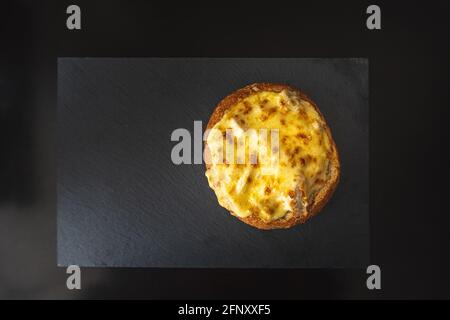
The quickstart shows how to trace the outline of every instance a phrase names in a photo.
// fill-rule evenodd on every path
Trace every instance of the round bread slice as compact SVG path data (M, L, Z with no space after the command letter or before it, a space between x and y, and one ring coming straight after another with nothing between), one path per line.
M288 228L306 221L321 210L331 197L339 181L340 167L338 152L330 130L322 114L314 102L298 89L283 84L263 83L255 83L238 90L224 98L216 107L208 122L205 143L206 174L210 186L215 192L220 204L245 223L260 229L271 229ZM259 132L270 132L269 137L257 144L259 150L269 151L270 156L265 156L265 165L260 163L264 153L255 154L255 149L249 134L252 130ZM237 150L236 145L244 146L244 152L235 152L228 158L228 150ZM227 149L228 143L234 147Z

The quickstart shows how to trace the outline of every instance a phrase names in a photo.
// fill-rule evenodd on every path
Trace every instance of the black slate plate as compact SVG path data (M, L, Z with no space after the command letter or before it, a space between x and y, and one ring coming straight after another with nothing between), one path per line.
M58 136L57 158L58 265L142 267L359 267L369 264L368 133L368 63L366 59L234 59L180 58L59 58L58 63ZM317 103L331 128L340 152L342 167L341 181L333 198L321 213L306 224L286 230L261 231L243 224L219 206L212 190L208 187L203 165L174 165L171 161L171 149L176 143L169 141L172 130L183 127L193 132L193 120L202 120L204 127L218 101L231 92L252 82L283 82L300 88Z

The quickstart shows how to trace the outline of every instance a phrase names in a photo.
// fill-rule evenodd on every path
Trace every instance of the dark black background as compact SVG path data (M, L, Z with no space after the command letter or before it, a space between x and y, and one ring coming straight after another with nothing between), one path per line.
M449 102L449 60L448 35L449 5L443 1L411 2L377 2L382 8L382 31L368 31L365 26L367 2L325 3L318 1L295 1L295 7L281 2L269 8L255 4L190 6L166 2L164 6L142 1L76 2L82 9L82 31L70 31L65 28L65 8L73 2L43 3L16 1L1 4L0 19L0 297L13 298L287 298L450 298L449 214L446 202L448 189L447 122ZM371 261L382 267L382 291L368 291L365 286L365 270L325 270L115 269L83 269L83 289L75 293L65 288L66 270L56 267L56 181L55 176L56 56L181 56L258 57L364 57L370 58L370 141Z

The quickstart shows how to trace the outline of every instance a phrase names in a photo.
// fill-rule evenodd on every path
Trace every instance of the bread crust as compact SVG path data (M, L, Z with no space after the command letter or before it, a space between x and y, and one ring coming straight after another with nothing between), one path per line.
M338 184L340 177L340 164L338 151L330 130L322 113L315 103L300 90L289 85L276 83L253 83L235 91L220 101L213 112L207 124L207 129L213 128L215 124L221 120L226 111L243 99L259 91L265 91L280 92L284 90L288 90L297 93L301 99L309 102L316 110L325 125L325 131L329 138L331 149L331 154L329 157L329 179L323 187L315 196L306 209L307 214L305 215L295 211L289 219L282 218L272 221L264 221L257 214L253 213L249 216L245 217L240 217L231 211L230 213L242 221L254 227L261 229L277 229L288 228L303 223L316 214L322 209L332 196ZM205 140L205 153L209 155L209 148ZM206 163L206 168L210 169L210 164Z

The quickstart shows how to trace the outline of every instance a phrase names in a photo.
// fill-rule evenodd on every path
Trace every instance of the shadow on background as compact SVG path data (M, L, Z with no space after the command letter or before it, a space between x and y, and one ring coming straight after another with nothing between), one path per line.
M63 298L68 291L65 287L65 270L56 267L55 254L56 250L55 237L56 224L55 205L54 140L52 132L55 118L55 97L56 87L54 78L56 73L54 54L55 37L53 32L54 22L54 9L47 3L20 0L2 2L0 13L0 298L13 299L48 298Z
M35 111L36 106L31 100L33 85L31 72L32 68L31 62L33 53L32 47L35 40L33 36L32 13L29 8L20 3L15 5L9 2L3 4L0 13L0 37L1 41L0 60L0 172L0 210L3 205L11 203L19 205L28 205L33 202L35 189L35 169L36 162L34 158L35 146L35 140L33 136Z
M369 293L365 286L365 270L325 269L271 269L270 271L262 269L133 269L114 268L103 269L106 276L101 282L95 274L101 271L97 268L83 268L86 280L88 281L86 293L83 298L94 299L100 297L109 299L140 299L144 298L161 299L268 299L343 299L357 296L361 297L370 297ZM168 284L168 278L171 283L178 283L176 292L173 285ZM359 273L360 277L355 277L355 270ZM328 290L322 290L325 284ZM89 283L96 284L90 288Z

